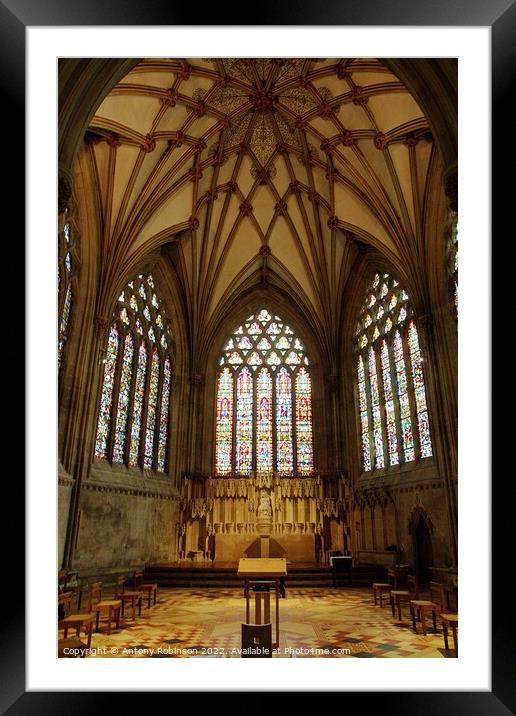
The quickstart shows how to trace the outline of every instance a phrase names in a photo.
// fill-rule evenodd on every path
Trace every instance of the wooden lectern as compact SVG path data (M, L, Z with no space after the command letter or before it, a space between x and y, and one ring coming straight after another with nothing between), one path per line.
M246 600L246 623L250 624L250 589L254 587L255 593L255 624L270 623L270 594L267 583L273 583L274 587L276 606L276 624L275 641L272 648L279 648L279 606L280 578L285 576L287 572L286 558L240 558L237 575L244 578L244 593ZM260 591L260 587L264 587L267 591ZM262 599L263 601L263 622L262 619Z

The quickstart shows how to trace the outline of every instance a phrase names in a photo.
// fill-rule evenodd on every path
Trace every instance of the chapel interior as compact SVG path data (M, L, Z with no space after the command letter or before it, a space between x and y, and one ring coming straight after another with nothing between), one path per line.
M196 58L64 59L59 60L58 189L58 545L59 656L109 656L105 647L118 646L117 656L188 656L206 649L210 656L238 656L243 643L273 643L275 656L440 657L457 656L458 594L457 533L457 333L458 311L457 67L456 59L314 58Z

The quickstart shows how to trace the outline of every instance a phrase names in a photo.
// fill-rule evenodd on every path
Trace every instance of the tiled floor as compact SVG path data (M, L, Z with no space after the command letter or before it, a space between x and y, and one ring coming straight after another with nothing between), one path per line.
M389 606L373 606L372 590L361 588L323 589L312 588L287 589L286 599L280 599L280 631L279 648L272 656L285 658L342 657L370 658L375 657L411 657L432 658L455 657L455 651L446 652L441 631L434 635L431 625L424 637L419 626L417 634L413 633L407 607L402 613L403 620L393 619ZM145 657L158 658L207 657L241 658L241 623L245 621L245 602L242 589L158 589L158 603L149 609L144 608L141 616L132 621L129 608L120 629L108 635L102 622L99 632L93 634L91 651L86 657L116 658Z

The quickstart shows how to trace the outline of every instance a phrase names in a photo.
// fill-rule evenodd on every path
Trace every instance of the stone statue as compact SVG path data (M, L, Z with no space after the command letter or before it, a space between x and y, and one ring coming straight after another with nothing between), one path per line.
M272 520L272 509L270 499L266 492L262 491L260 497L260 501L257 514L259 520L268 521Z

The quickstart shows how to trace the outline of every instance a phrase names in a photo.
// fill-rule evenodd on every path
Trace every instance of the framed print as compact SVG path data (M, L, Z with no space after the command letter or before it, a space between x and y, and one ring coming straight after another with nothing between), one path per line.
M102 698L101 691L354 691L396 699L395 709L504 713L515 707L508 664L510 645L494 608L490 614L491 573L508 538L499 519L490 535L489 347L474 331L490 332L490 86L495 100L492 115L495 139L509 87L514 6L462 8L457 4L319 9L298 5L290 26L288 5L232 26L210 9L196 28L184 8L175 17L152 3L47 8L29 2L2 3L4 87L12 98L5 133L23 121L22 97L26 85L28 330L27 617L20 610L9 620L3 670L8 675L4 711L65 713ZM291 575L302 573L308 563L332 582L327 594L345 594L336 583L338 559L352 559L357 616L373 592L366 588L389 563L396 580L402 562L415 563L419 582L445 582L449 575L459 575L462 652L452 657L441 636L422 632L409 598L397 621L403 640L370 636L365 627L335 637L337 617L319 618L318 646L349 646L346 656L383 656L399 649L402 659L318 659L293 647L320 606L284 583L262 596L263 580L252 595L258 625L273 607L276 645L287 644L302 662L218 658L230 647L233 626L220 627L225 642L213 642L186 615L187 605L160 596L157 605L144 601L141 620L127 617L118 635L93 632L98 654L121 657L123 648L140 649L138 656L160 656L148 625L153 610L162 616L160 645L193 659L86 658L84 661L55 657L55 578L60 571L111 584L118 572L133 575L144 564L139 544L153 542L146 581L159 581L173 564L191 576L208 568L221 577L205 606L196 585L196 608L208 620L234 598L228 566L244 555L265 560L286 555ZM460 207L460 281L457 300L457 223L449 240L435 239L449 260L450 297L437 304L442 270L425 242ZM385 127L377 120L385 82L391 83ZM505 187L493 194L492 215L503 216ZM410 225L419 250L405 252L402 235ZM456 577L450 576L448 597L457 611ZM21 170L19 143L10 165L14 177ZM182 632L166 632L181 612ZM44 419L49 403L57 406L52 420ZM459 345L458 383L452 355ZM406 185L415 188L410 202L403 200Z

